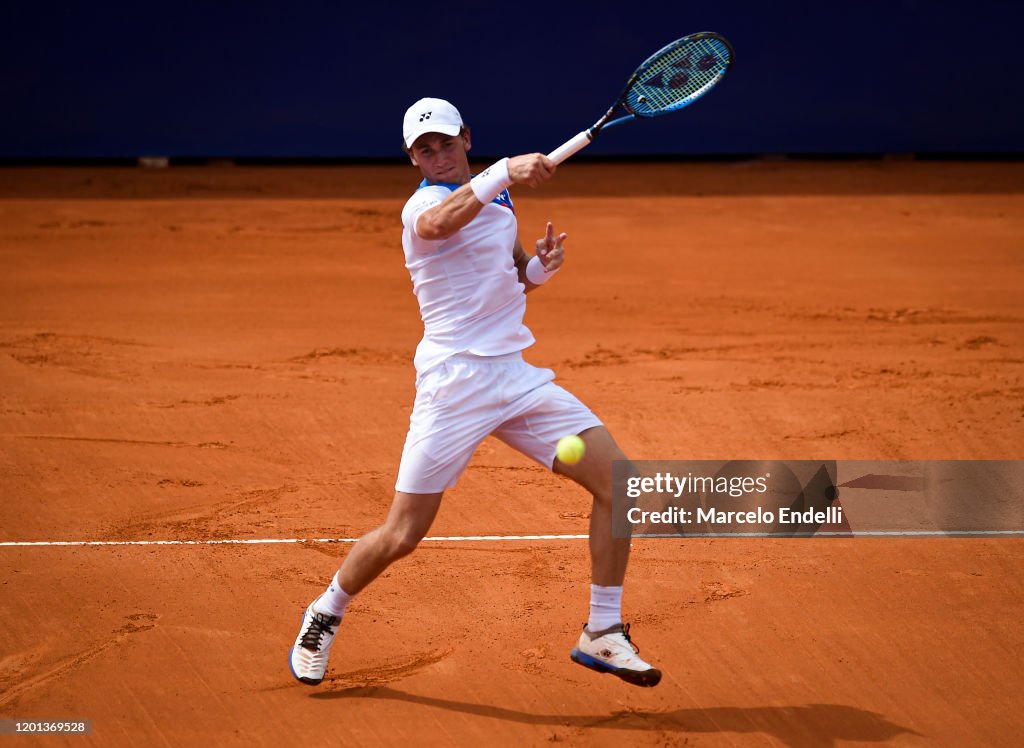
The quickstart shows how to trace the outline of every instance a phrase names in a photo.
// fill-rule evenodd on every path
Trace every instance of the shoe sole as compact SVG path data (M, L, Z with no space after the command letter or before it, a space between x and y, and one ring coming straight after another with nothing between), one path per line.
M631 670L624 668L616 668L573 647L570 653L571 659L578 664L600 673L613 675L632 685L643 687L654 687L660 682L662 675L660 671L654 668L641 671Z

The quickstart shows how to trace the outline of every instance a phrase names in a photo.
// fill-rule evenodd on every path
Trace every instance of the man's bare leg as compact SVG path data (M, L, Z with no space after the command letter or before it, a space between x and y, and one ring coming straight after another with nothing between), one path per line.
M338 576L341 586L349 595L354 595L361 591L390 565L413 551L428 531L439 509L443 493L419 494L396 492L387 517L384 523L360 538L341 565Z
M290 667L296 679L309 685L316 685L322 682L327 668L327 659L341 619L352 596L363 589L395 561L412 552L428 531L437 513L443 494L411 494L397 491L384 523L361 538L345 559L326 592L307 608L299 634L290 654Z
M570 478L591 492L593 500L590 522L589 546L591 559L591 600L590 617L577 648L572 649L571 656L574 661L598 672L610 673L634 685L650 687L661 681L660 671L643 661L634 650L627 627L622 624L621 615L622 588L630 550L630 538L613 537L612 476L612 460L627 460L605 427L595 427L580 433L586 447L583 459L574 465L566 465L556 459L553 470Z
M623 460L627 459L606 428L602 426L589 429L579 434L585 445L584 459L574 465L568 465L556 460L554 467L555 472L565 475L589 491L593 497L589 531L589 542L592 584L604 586L622 586L628 561L630 542L629 538L615 539L612 533L612 485L611 464L613 460Z

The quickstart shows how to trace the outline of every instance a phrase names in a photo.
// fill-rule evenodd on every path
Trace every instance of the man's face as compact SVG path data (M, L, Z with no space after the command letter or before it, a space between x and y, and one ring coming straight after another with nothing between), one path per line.
M471 149L469 130L464 128L462 135L451 136L440 133L427 133L417 138L409 152L411 162L419 168L427 180L432 183L446 183L463 184L469 181L470 175L467 152Z

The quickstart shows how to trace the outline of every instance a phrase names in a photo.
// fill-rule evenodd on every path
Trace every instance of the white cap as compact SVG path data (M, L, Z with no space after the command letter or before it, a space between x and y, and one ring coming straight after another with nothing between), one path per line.
M408 109L405 115L403 125L403 136L406 147L411 148L416 139L425 133L436 132L451 136L458 135L464 125L459 111L450 103L442 99L428 97L420 99Z

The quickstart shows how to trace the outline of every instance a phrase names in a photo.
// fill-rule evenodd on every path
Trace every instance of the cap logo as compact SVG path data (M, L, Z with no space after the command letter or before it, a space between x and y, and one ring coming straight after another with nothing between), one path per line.
M423 114L420 115L419 119L420 123L427 119L431 119L430 118L432 114L432 111L428 111Z

